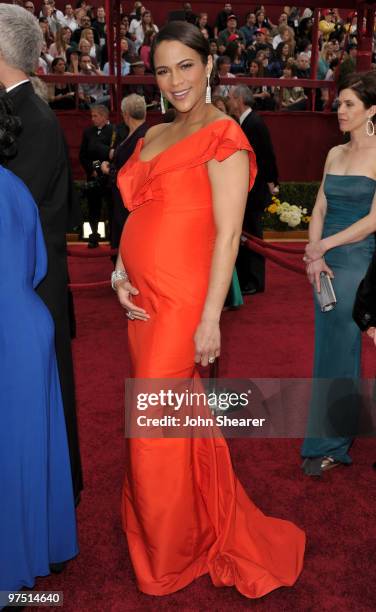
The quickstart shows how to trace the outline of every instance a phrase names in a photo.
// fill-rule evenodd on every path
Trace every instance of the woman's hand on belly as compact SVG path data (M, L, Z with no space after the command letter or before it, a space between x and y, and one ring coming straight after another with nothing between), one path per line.
M195 362L200 363L201 361L202 366L206 366L214 361L214 359L220 355L220 333L219 322L214 320L202 320L196 330L194 337L195 347Z
M123 308L127 310L127 315L131 320L135 319L145 321L149 319L150 315L142 308L136 306L132 300L132 296L138 295L139 293L138 289L132 286L132 285L129 281L125 280L116 283L116 290L118 297L120 303Z
M315 286L317 291L320 292L320 276L321 272L327 273L330 278L334 278L334 274L330 268L326 265L324 258L315 261L308 264L306 268L307 275L310 283Z

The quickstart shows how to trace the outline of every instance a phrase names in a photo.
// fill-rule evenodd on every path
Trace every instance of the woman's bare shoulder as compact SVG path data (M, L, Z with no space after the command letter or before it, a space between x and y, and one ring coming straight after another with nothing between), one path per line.
M337 145L331 148L328 153L328 158L334 158L342 154L347 151L348 145L346 144L339 144L341 145Z
M223 112L218 109L217 108L215 113L214 111L207 120L204 126L202 127L206 127L206 126L221 120L225 120L225 119L236 124L238 123L229 115Z
M157 124L150 127L147 131L144 138L144 143L147 144L167 129L168 129L168 124L164 123L160 124Z
M328 152L325 165L327 166L329 165L343 156L347 149L347 145L346 144L342 144L332 147Z

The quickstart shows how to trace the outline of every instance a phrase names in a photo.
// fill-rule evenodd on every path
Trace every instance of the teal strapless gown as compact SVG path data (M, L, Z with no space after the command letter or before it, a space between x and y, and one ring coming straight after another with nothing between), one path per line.
M373 234L362 241L334 248L325 255L325 260L334 273L333 285L337 300L335 308L331 312L322 313L315 298L315 347L312 396L308 421L307 436L303 444L302 457L318 457L329 456L344 463L352 463L348 453L352 440L351 434L355 429L359 399L358 386L360 375L361 345L361 333L352 318L352 312L356 291L365 274L375 249L375 238ZM323 231L323 237L337 233L361 219L369 213L376 190L376 181L365 176L345 176L328 174L325 179L324 190L327 201L327 211ZM333 432L333 437L326 437L329 431ZM348 432L348 437L340 437L346 434L346 428Z

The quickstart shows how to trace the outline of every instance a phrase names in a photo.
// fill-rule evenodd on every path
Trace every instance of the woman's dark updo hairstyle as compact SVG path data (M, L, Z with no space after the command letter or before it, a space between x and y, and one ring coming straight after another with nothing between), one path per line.
M210 52L209 42L203 35L197 26L185 21L171 21L160 30L156 35L153 41L151 49L151 67L153 72L155 72L154 56L157 48L162 42L169 41L176 41L181 43L197 52L200 56L204 65L207 65ZM215 73L214 67L213 65L210 81L212 87L218 84L219 80Z
M17 152L17 143L16 139L17 135L21 130L21 121L19 117L15 116L12 102L5 90L6 89L0 89L0 161L2 162L15 156Z
M351 89L363 103L366 109L376 104L376 71L369 71L371 72L359 73L351 73L345 76L340 82L338 88L338 93L345 89ZM371 119L375 124L376 118L376 114Z

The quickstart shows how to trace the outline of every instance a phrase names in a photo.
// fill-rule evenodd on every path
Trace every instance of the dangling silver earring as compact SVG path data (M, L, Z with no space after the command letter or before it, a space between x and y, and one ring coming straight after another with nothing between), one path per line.
M210 74L208 74L207 77L207 85L206 90L205 103L207 104L211 104L211 93L210 78Z
M161 92L160 101L161 113L164 114L166 113L166 111L164 99L163 95Z
M366 125L366 132L369 137L370 135L370 137L375 135L375 126L371 118L368 118Z

